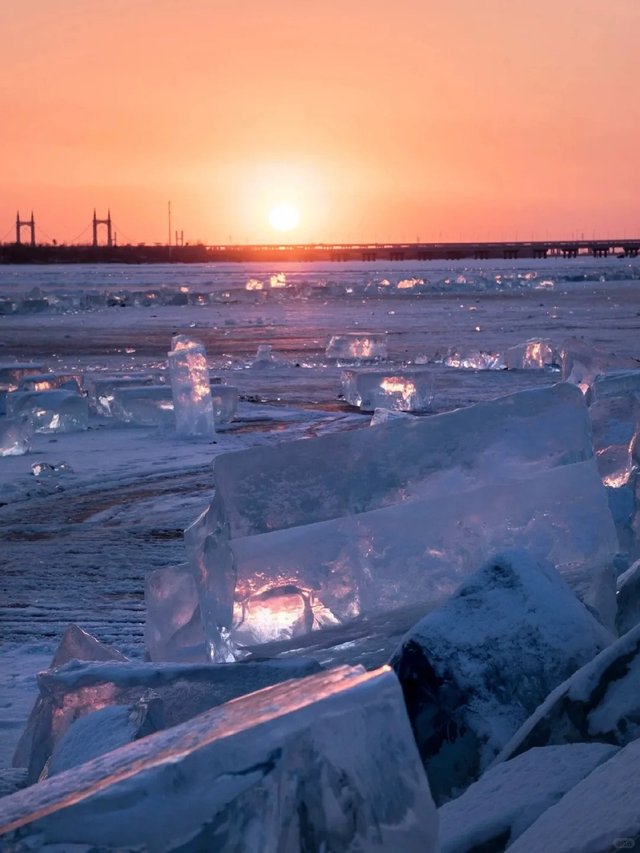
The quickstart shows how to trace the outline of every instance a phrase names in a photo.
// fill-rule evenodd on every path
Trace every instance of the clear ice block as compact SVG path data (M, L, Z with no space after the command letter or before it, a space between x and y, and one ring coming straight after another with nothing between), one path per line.
M16 456L28 453L30 446L30 441L33 431L33 427L30 417L26 414L22 414L15 417L4 417L0 419L0 457L7 456Z
M158 384L158 375L144 374L129 374L125 376L105 376L104 374L96 376L85 376L85 384L88 390L92 407L100 416L113 417L113 406L116 390L123 388L143 386Z
M86 398L72 391L56 389L47 391L17 391L10 393L7 397L7 412L10 417L26 414L31 418L35 431L41 433L82 431L88 429L88 402Z
M326 349L326 357L343 361L355 361L377 360L387 358L387 342L385 333L348 332L331 336Z
M374 411L377 407L406 412L420 412L429 410L434 399L434 388L432 375L428 368L392 368L388 370L344 370L342 376L342 387L345 398L351 405L359 406L362 411Z
M173 396L176 431L178 435L186 438L211 437L215 434L215 426L213 406L211 398L209 372L204 348L201 343L184 335L177 335L172 340L172 349L168 355L168 365Z
M211 387L211 395L214 413L215 424L224 424L232 421L237 411L238 403L238 389L234 387L212 382Z
M116 420L136 426L161 427L172 428L174 424L174 402L171 388L166 385L147 385L143 386L118 386L113 389L113 398L110 405L112 415Z
M264 641L270 620L273 639L278 635L279 589L284 610L291 592L308 597L310 629L423 601L432 606L454 592L480 561L503 548L522 547L554 564L578 593L610 625L615 617L615 586L611 565L619 546L606 495L593 456L589 418L582 393L564 383L550 388L528 391L430 418L399 418L372 428L222 455L214 463L215 495L208 510L186 530L187 547L199 598L206 639L213 658L227 659L240 635L244 646ZM259 632L249 632L238 615L247 601L269 590L270 618L265 613Z

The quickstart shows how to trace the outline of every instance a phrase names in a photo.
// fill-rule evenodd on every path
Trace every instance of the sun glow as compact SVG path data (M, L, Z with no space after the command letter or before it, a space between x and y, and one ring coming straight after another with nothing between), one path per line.
M300 220L300 216L297 207L289 203L280 203L270 209L269 214L269 219L270 223L275 230L286 231L291 230L297 226Z

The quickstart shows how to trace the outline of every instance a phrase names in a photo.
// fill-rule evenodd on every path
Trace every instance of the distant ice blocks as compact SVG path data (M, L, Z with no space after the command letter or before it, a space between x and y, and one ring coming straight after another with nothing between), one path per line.
M7 397L7 413L10 417L14 417L25 414L30 417L35 431L40 433L81 431L88 429L88 402L86 398L72 391L58 389L46 391L19 391L11 392Z
M168 366L173 396L176 431L179 436L187 438L210 437L215 434L215 421L210 389L210 380L205 351L201 343L184 335L177 335L172 338L172 348L168 355Z
M326 349L326 358L348 361L357 360L361 361L387 359L387 342L385 333L348 332L331 336Z
M17 390L21 379L26 376L42 373L43 365L39 363L29 363L28 362L0 362L0 414L4 414L6 410L6 398L9 392Z
M33 427L30 418L26 413L13 418L7 417L0 419L0 457L5 456L12 456L23 455L27 453L29 449L31 436L33 432Z
M290 853L305 850L434 853L437 849L437 815L407 718L399 683L388 667L367 673L360 667L340 667L265 689L208 711L185 723L149 736L4 798L0 810L0 836L4 845L23 839L67 849L83 844L102 849L279 851Z
M351 405L359 406L362 411L374 411L377 407L406 412L420 412L429 410L434 397L434 389L432 375L428 368L391 368L387 370L365 370L349 369L342 372L342 387L345 398Z
M185 533L211 658L224 660L236 654L236 645L251 645L280 637L282 620L291 625L292 607L299 613L298 630L310 630L423 601L431 607L453 593L481 561L506 548L519 547L551 562L577 592L611 626L615 617L615 585L611 565L618 548L615 529L593 455L589 417L582 393L568 384L523 392L434 417L393 419L374 428L220 455L214 463L215 494L210 506Z

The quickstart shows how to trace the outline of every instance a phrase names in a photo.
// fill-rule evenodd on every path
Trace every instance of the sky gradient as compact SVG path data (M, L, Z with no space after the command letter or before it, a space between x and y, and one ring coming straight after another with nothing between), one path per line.
M1 67L0 108L0 240L14 240L16 208L25 218L34 210L40 240L88 240L94 206L101 217L111 210L119 242L167 242L167 200L172 202L173 224L190 242L315 242L518 239L640 235L640 99L639 0L282 0L0 0ZM283 201L298 206L301 223L283 238L269 223L269 210Z

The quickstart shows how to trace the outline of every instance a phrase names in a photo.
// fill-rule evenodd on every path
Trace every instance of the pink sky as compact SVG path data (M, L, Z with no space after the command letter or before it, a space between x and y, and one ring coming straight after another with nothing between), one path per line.
M41 239L73 240L89 223L95 206L100 217L110 207L120 242L167 241L167 200L172 202L174 227L185 231L185 240L209 242L498 239L640 235L640 49L640 3L636 0L365 0L45 0L0 1L1 72L0 103L0 240L13 240L16 208L27 217L33 207ZM269 224L268 211L280 201L295 204L300 211L300 225L284 237Z

